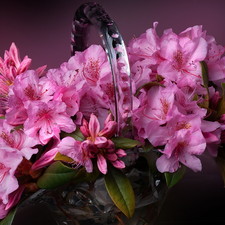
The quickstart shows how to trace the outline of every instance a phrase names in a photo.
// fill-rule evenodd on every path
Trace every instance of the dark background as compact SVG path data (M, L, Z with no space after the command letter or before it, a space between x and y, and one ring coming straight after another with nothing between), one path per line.
M81 4L87 2L82 0L70 0L52 1L48 0L30 1L1 1L0 8L0 56L3 57L4 50L8 50L12 42L15 42L21 53L21 59L27 54L32 60L32 68L34 69L43 65L48 65L47 69L59 67L62 62L69 60L70 55L70 39L71 21L76 10ZM178 33L184 30L188 27L196 25L203 25L203 30L207 30L207 34L214 36L218 44L225 45L225 0L132 0L99 0L98 3L102 5L117 24L126 44L134 35L137 37L147 29L151 27L154 21L158 21L157 33L160 37L164 29L173 28L174 32ZM181 224L225 224L225 193L223 181L213 159L206 156L202 156L203 164L203 170L200 174L188 170L182 180L169 192L155 225ZM40 207L18 213L16 217L15 224L40 224L47 220L48 213ZM90 44L99 44L101 43L94 30L90 40Z

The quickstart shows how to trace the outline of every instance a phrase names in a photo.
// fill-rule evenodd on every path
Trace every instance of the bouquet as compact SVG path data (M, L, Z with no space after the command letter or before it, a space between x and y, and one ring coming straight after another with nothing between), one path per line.
M77 51L68 61L61 64L59 68L46 70L46 65L35 70L30 69L31 59L26 56L21 61L18 49L13 42L9 51L5 51L4 58L0 58L0 103L1 107L0 130L0 219L10 225L16 211L16 207L26 198L40 189L54 189L70 182L76 184L86 182L90 185L95 182L98 177L103 177L108 192L113 202L128 218L132 218L135 208L135 190L126 175L130 168L136 166L140 159L144 160L148 168L157 168L157 172L163 175L169 188L176 184L184 176L186 166L196 172L203 170L199 156L206 151L214 158L224 178L225 108L225 57L222 56L225 50L223 46L217 44L215 39L207 34L199 25L188 28L179 34L175 34L172 29L166 29L161 37L157 36L156 28L159 23L153 22L153 28L149 29L138 38L134 37L128 44L126 48L130 67L130 74L124 69L125 62L119 58L120 74L122 78L115 87L111 68L105 49L99 45L92 45L83 51ZM120 51L120 46L116 44L115 49ZM119 100L115 100L115 95L119 96Z

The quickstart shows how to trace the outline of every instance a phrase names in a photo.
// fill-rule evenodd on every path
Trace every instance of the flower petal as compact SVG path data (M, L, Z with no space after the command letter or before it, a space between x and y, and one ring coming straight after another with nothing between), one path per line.
M94 141L97 136L100 130L100 124L97 118L94 114L91 114L89 124L89 131L92 139L93 139Z
M107 163L105 158L100 154L98 154L97 157L97 165L101 173L102 172L104 174L108 173L107 172Z

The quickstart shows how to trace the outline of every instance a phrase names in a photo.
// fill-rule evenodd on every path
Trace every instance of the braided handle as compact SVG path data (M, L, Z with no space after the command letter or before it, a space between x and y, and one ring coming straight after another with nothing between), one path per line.
M128 117L131 117L132 107L132 94L130 74L130 69L126 49L123 40L119 31L114 21L110 19L109 15L106 12L99 4L91 2L82 5L78 8L76 12L72 23L71 44L71 54L74 55L76 51L84 51L88 46L88 38L91 26L94 25L97 30L99 34L108 57L108 60L110 64L112 73L115 97L115 119L118 124L118 130L117 134L121 136L121 126L124 122L128 124Z

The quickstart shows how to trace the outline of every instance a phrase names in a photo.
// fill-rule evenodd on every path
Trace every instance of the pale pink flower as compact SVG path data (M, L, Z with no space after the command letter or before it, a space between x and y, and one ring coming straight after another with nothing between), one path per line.
M182 47L179 41L179 37L172 33L172 31L167 34L161 39L160 48L160 53L161 57L165 59L164 61L160 63L157 69L158 74L162 75L166 79L173 81L177 81L181 78L185 76L189 76L194 81L202 82L200 61L204 60L206 56L207 52L207 42L202 37L197 37L192 40L188 40ZM171 35L173 36L171 39Z
M106 53L103 48L99 45L92 45L84 51L82 52L75 52L74 56L69 59L67 66L68 70L74 70L79 71L79 76L86 80L87 83L91 86L97 86L98 83L100 79L106 75L111 72L111 70L107 57Z
M150 142L154 147L161 146L162 146L168 143L168 142L176 132L178 132L183 129L188 130L192 133L196 131L201 129L201 118L197 115L193 114L187 115L182 114L178 111L176 107L174 107L173 114L174 116L167 122L165 126L160 126L156 123L151 123L147 128L147 135L148 139Z
M80 99L80 89L78 89L78 91L76 86L71 86L67 87L63 86L59 86L55 93L54 92L54 96L53 100L56 100L64 102L66 105L66 112L69 116L73 116L77 113L79 109Z
M159 37L157 36L156 29L158 22L154 22L153 24L153 28L148 29L145 33L141 34L141 36L137 38L135 36L128 44L128 46L127 51L129 56L129 60L131 64L139 60L142 61L143 59L147 59L145 60L148 61L149 65L153 65L157 63L158 58L154 55L159 49Z
M53 98L52 96L55 90L53 85L50 80L44 77L40 78L36 71L32 70L29 70L19 75L15 78L13 90L15 96L21 99L23 103L25 108L27 108L30 102L33 101L42 101L47 103L47 102Z
M71 118L66 114L66 106L63 102L57 101L49 101L48 104L43 102L38 101L34 101L29 104L27 111L28 115L28 119L25 121L24 125L24 129L25 133L34 138L37 133L42 144L47 144L49 140L53 137L55 137L59 140L59 136L60 130L62 130L68 133L69 133L73 132L76 128L76 126L73 122Z
M180 162L194 171L197 172L197 171L201 171L202 167L201 162L195 155L201 155L204 151L206 147L206 144L205 139L202 134L200 130L191 133L189 130L183 129L178 132L174 133L174 134L165 146L164 151L162 151L163 155L157 159L156 164L158 170L163 173L164 172L168 172L172 173L176 171L180 166Z
M33 147L36 145L40 143L37 138L33 138L26 135L23 131L24 130L16 130L4 120L0 120L0 149L9 152L15 153L24 157L29 160L34 153L35 155L38 151L38 149Z
M24 124L27 118L27 110L26 110L22 101L22 100L15 95L14 95L9 98L9 107L10 107L5 115L6 121L11 125L16 126Z

